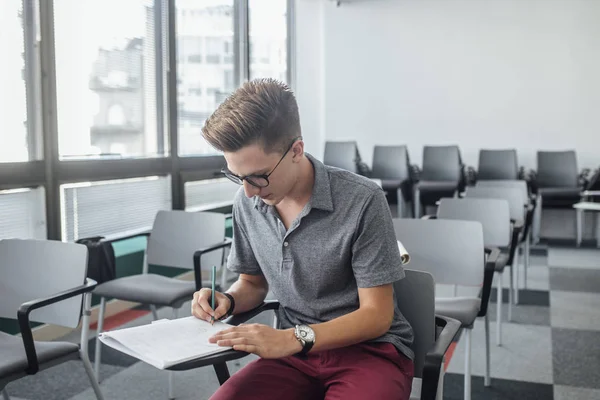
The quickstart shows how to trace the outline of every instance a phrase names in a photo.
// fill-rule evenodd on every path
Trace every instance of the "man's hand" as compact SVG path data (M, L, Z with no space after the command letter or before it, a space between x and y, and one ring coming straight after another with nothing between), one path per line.
M297 353L302 350L302 346L296 338L294 334L294 329L278 330L268 326L260 324L255 324L243 325L242 325L220 331L209 339L210 343L215 343L221 346L232 346L234 350L242 351L255 354L262 358L273 359L286 357Z
M194 316L200 319L211 322L211 317L214 317L214 320L218 320L226 314L231 304L230 300L226 296L215 290L215 310L212 310L210 303L211 295L211 289L204 288L199 291L195 292L193 297L191 311Z

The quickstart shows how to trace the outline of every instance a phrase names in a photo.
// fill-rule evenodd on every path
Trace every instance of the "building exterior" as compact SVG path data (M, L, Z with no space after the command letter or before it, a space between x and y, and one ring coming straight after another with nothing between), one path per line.
M196 0L178 0L176 11L177 31L178 115L179 155L195 155L210 154L216 152L201 138L201 128L208 117L227 96L238 86L235 65L233 2L229 1L209 6ZM152 154L160 150L156 114L156 87L154 33L154 13L152 7L147 7L146 38L132 38L123 49L100 49L90 80L90 88L97 94L99 107L91 130L91 144L104 153L129 155ZM250 30L250 60L251 78L269 76L284 80L286 71L285 36L280 35L282 21L274 21L272 26L275 31L270 33L269 27L261 26Z

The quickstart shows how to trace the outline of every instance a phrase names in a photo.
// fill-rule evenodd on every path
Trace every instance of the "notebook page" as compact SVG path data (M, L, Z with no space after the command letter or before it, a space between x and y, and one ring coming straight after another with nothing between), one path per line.
M168 321L112 331L103 333L100 339L108 345L121 351L123 350L114 345L113 341L102 339L111 338L130 351L126 353L160 368L167 368L173 365L193 359L228 350L228 347L222 347L208 342L209 337L215 333L232 326L217 321L212 325L205 321L196 318L192 316Z

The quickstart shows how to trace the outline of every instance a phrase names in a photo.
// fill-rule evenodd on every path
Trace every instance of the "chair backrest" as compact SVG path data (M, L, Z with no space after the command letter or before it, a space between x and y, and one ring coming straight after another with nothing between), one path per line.
M357 173L356 157L357 155L357 143L354 141L327 141L325 144L324 159L323 164L347 170L352 172Z
M414 362L414 373L416 378L422 378L424 364L426 353L432 349L436 339L435 318L435 282L433 277L430 273L409 269L405 269L405 278L394 283L394 289L397 305L400 311L412 327L414 338L412 348L415 355Z
M437 214L437 219L448 219L468 221L476 221L480 222L483 228L484 245L490 247L508 247L511 239L510 218L509 205L507 201L502 199L456 198L441 198Z
M413 269L427 272L433 275L436 283L443 284L453 284L467 286L479 286L483 283L484 269L484 240L482 224L474 221L466 221L410 219L394 219L393 223L397 240L400 240L410 255L410 262L407 266Z
M151 234L148 240L147 253L147 264L189 269L193 269L193 258L194 252L218 243L222 243L225 238L225 214L212 212L190 212L175 210L159 211L156 216ZM212 265L221 266L223 258L223 250L218 250L202 256L201 263L203 268L210 269Z
M496 199L503 199L507 201L509 205L509 210L510 218L524 223L526 211L524 206L526 203L526 198L524 198L521 190L514 187L505 187L477 186L475 187L469 187L466 189L465 198Z
M514 188L518 189L521 193L525 201L525 205L530 203L528 186L526 180L478 180L475 185L477 187L491 187Z
M16 319L19 306L26 302L47 297L83 285L87 275L87 269L88 251L86 245L45 240L35 240L5 239L0 241L0 317ZM57 325L73 328L77 327L80 321L83 296L77 296L70 299L32 311L30 315L30 321Z
M422 171L420 179L426 181L446 181L459 182L461 178L461 158L458 146L425 146L423 150L423 160Z
M541 188L548 187L578 187L578 173L577 159L575 151L572 150L568 151L537 151L537 164L536 185Z
M519 172L518 168L517 153L515 149L497 150L490 150L482 149L479 153L479 161L477 175L478 179L492 180L501 179L514 180L518 179Z
M372 165L372 177L380 179L401 180L409 179L410 175L409 168L409 159L407 147L403 145L399 146L375 146L374 149Z

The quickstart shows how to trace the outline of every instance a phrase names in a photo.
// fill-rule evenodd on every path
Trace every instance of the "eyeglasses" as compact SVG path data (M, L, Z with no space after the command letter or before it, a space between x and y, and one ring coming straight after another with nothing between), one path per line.
M264 188L268 186L270 182L268 178L275 170L283 160L291 149L296 141L302 139L302 137L296 137L292 142L281 158L272 170L268 174L262 175L255 175L239 176L234 174L226 168L223 168L221 171L225 176L233 182L239 185L242 185L244 180L245 180L251 185L258 188Z

